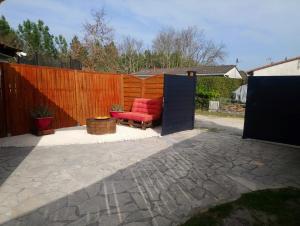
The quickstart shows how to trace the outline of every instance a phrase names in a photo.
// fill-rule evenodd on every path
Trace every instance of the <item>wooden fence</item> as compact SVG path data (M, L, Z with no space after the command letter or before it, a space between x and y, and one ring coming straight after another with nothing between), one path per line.
M0 63L1 74L0 105L1 106L0 113L1 118L0 127L1 136L8 134L15 135L28 133L31 127L30 112L36 107L42 105L47 105L53 111L55 119L53 125L54 129L79 125L84 125L86 118L91 117L108 115L112 104L119 104L124 105L125 110L130 110L134 98L139 97L151 98L163 96L163 75L143 79L129 75L102 73L90 72L66 69L16 64Z
M163 75L157 75L153 76L143 79L130 75L124 75L123 89L124 95L124 109L127 111L131 109L132 103L134 99L135 98L139 97L150 98L155 98L162 97L163 95L163 81L164 83Z

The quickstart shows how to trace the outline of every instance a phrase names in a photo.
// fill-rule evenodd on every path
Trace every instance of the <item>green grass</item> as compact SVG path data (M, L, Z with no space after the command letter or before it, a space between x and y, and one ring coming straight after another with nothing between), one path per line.
M239 214L239 221L243 223L243 225L253 225L257 226L261 225L284 226L298 226L300 222L300 189L288 187L290 188L274 189L270 189L252 192L242 195L238 200L217 206L208 210L207 212L197 214L181 226L216 226L223 225L224 220L236 219L237 214L242 212L247 213L246 216Z
M196 109L195 114L207 116L210 116L225 117L240 118L244 118L244 115L234 114L227 113L223 112L213 112L205 111L200 109Z

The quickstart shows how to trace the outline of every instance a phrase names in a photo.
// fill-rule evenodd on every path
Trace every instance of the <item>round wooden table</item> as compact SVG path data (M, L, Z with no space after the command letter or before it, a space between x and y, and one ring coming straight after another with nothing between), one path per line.
M87 120L86 118L86 123L87 133L92 134L98 135L105 134L115 133L116 131L116 121L114 118L100 119L92 118L88 118Z

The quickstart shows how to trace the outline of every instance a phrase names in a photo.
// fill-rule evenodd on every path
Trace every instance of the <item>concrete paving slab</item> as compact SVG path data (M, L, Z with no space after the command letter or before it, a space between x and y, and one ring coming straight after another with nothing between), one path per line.
M197 209L203 209L238 198L242 193L258 189L288 186L300 187L300 154L299 149L251 140L243 140L239 135L231 133L229 129L220 130L196 129L166 136L127 141L96 144L84 144L53 146L43 146L31 148L0 147L0 225L88 225L150 225L157 226L178 225L187 220ZM218 120L213 123L218 124Z

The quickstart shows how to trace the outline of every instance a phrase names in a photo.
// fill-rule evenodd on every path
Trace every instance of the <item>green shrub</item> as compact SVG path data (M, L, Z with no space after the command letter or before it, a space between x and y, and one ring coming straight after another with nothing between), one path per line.
M237 88L243 84L243 80L239 79L234 79L222 77L198 77L197 81L196 90L196 97L195 101L196 105L196 108L204 109L207 110L209 106L209 101L212 100L218 100L223 103L228 102L229 102L232 96L232 92L237 89Z
M207 98L202 98L198 96L196 96L195 99L195 105L196 109L208 110L209 106L209 99Z
M122 105L118 104L113 104L111 108L111 111L122 112L124 110Z
M31 110L31 114L32 118L37 118L52 117L53 115L53 114L49 109L47 106L40 106L36 107L32 112Z
M198 90L198 87L197 87L195 103L196 103L196 108L205 109L207 110L209 106L209 101L215 99L219 97L220 95L217 91L213 90L202 89Z
M197 96L202 96L203 98L203 93L205 94L210 93L210 97L206 97L210 99L213 98L217 98L217 97L213 97L215 93L216 94L220 97L229 98L231 98L232 94L233 91L243 84L243 80L241 79L235 79L223 77L198 77L197 80L196 92Z

